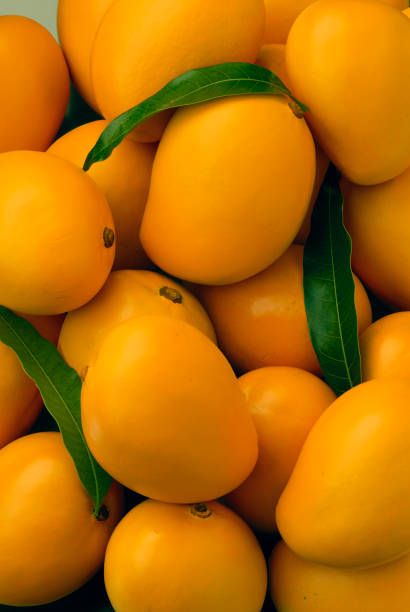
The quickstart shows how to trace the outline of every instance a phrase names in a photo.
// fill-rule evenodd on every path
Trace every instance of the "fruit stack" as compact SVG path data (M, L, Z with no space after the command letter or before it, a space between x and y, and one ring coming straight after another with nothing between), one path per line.
M0 238L0 605L41 606L78 590L104 566L105 588L113 609L119 612L254 612L275 609L279 612L405 612L410 610L410 24L407 0L76 0L60 0L58 7L59 44L41 25L25 17L0 15ZM70 81L90 108L82 115L69 104ZM47 426L42 404L55 419L60 431ZM85 601L75 607L93 610Z

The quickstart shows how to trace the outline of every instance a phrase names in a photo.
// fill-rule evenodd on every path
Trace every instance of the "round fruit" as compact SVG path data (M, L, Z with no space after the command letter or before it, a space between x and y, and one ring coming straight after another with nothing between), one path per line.
M288 76L286 70L285 44L269 44L262 47L258 55L256 63L268 69L276 75L286 84L288 81Z
M303 246L292 245L278 261L256 276L236 284L221 286L198 287L196 291L212 319L222 349L232 363L241 371L247 371L267 366L285 366L296 367L316 373L320 373L320 367L311 342L304 303L303 284ZM356 290L355 297L360 333L371 323L371 307L365 290L356 276L355 281Z
M79 307L91 299L103 285L111 269L115 252L112 214L104 197L90 178L72 164L47 153L16 151L0 154L0 225L2 229L2 239L0 243L0 303L12 309L31 314L57 314Z
M161 315L183 320L195 326L216 343L215 333L210 319L197 299L179 284L163 275L150 271L124 270L111 273L103 288L94 299L83 307L68 314L63 325L59 341L59 349L67 363L83 377L109 330L132 317L148 315Z
M84 433L91 451L102 466L120 482L138 493L167 502L188 503L217 498L237 487L249 474L256 463L257 453L256 431L244 397L232 370L221 352L205 335L184 321L160 316L134 317L115 327L104 339L94 362L90 366L82 390L82 418Z
M259 612L262 608L267 586L266 564L261 550L255 537L245 523L232 512L217 502L187 506L170 505L149 500L134 508L116 528L108 546L105 564L105 583L111 603L117 612L129 612L133 610L154 610L158 612L183 612L194 610L198 612Z
M219 285L233 283L258 273L280 257L294 239L303 221L311 198L315 175L315 152L312 137L304 120L296 117L284 98L272 96L246 96L220 100L178 111L171 120L160 144L154 164L150 193L141 228L141 240L148 254L155 263L173 275L194 282Z
M57 21L59 38L70 69L71 76L78 91L88 104L97 110L97 106L92 86L90 68L91 52L96 33L104 15L114 0L71 0L59 0L58 7L58 17Z
M259 50L263 35L265 17L263 0L237 0L233 2L211 2L204 9L203 0L180 0L173 2L166 0L116 0L110 7L100 25L94 44L91 62L92 81L98 105L106 119L112 119L157 92L172 79L191 69L227 62L254 61ZM158 139L165 124L156 120L150 135L148 127L143 138Z
M410 8L407 8L407 9L402 12L407 16L410 17Z
M364 383L352 389L337 399L318 420L308 436L289 481L277 505L276 517L279 530L284 540L295 553L308 560L327 565L346 567L368 567L388 562L410 552L410 483L408 476L410 465L410 427L409 408L410 380L398 379L381 379Z
M329 160L320 147L316 145L316 174L312 197L307 214L301 227L296 237L295 242L298 244L305 244L309 235L311 227L311 219L313 211L315 205L322 185L329 167Z
M394 180L372 187L362 187L350 184L344 186L345 198L345 222L353 243L352 264L354 269L373 292L383 300L401 309L410 309L410 210L409 206L410 196L410 168Z
M399 377L410 378L410 312L400 312L383 317L368 327L360 338L360 343L362 362L363 379L368 380L382 378L390 378Z
M39 393L34 383L24 371L17 356L12 349L0 342L0 368L1 372L0 383L0 449L26 432L34 423L41 409L42 401ZM37 329L41 335L53 343L57 343L58 336L62 322L60 317L33 317L25 316Z
M295 22L289 34L286 50L286 62L293 93L309 107L308 120L320 144L328 156L349 180L358 184L369 185L381 183L402 173L410 164L410 83L408 68L410 64L410 23L401 12L383 3L372 0L319 0L302 12Z
M144 267L148 264L148 260L142 248L139 237L139 231L148 194L152 166L155 150L152 145L137 143L127 138L118 146L107 160L93 165L88 173L106 197L112 212L117 235L117 247L114 267L119 269ZM81 126L64 135L49 148L49 152L82 167L88 152L92 149L102 132L109 123L105 121L96 121Z
M69 96L69 75L62 51L51 34L40 24L26 17L3 14L0 18L0 69L2 80L0 95L0 152L20 149L45 150L56 135L64 116Z
M282 542L275 547L270 562L270 579L272 599L278 612L346 612L362 612L366 611L377 612L402 612L410 608L410 554L389 564L365 570L354 570L334 568L309 562L298 557Z
M247 373L238 380L245 395L257 431L259 453L257 462L253 471L244 483L227 497L228 504L256 529L269 532L276 530L275 509L278 500L291 474L303 444L311 428L322 413L336 398L333 392L323 381L309 373L295 368L279 367L275 368L263 368Z
M5 605L20 606L31 606L44 604L58 599L79 588L95 574L103 562L106 546L112 531L120 517L122 508L122 493L117 485L113 485L104 502L105 508L104 517L99 520L93 514L92 504L79 479L72 460L64 445L60 434L52 432L34 434L19 439L0 450L0 511L2 518L0 526L0 602Z

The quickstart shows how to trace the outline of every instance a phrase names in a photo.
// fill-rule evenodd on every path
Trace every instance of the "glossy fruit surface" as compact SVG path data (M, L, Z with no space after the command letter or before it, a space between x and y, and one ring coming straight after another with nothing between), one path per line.
M278 261L259 274L240 283L219 287L215 286L199 287L195 290L208 312L214 325L220 345L232 363L242 372L268 366L283 366L298 367L314 373L319 373L319 365L310 339L304 302L303 287L303 246L292 245ZM356 307L361 332L371 323L371 308L365 289L356 276Z
M246 374L238 380L247 399L248 405L257 430L259 451L257 464L247 480L227 497L228 504L256 529L272 533L276 529L275 516L275 506L290 476L304 442L311 428L323 412L336 398L333 392L322 380L307 372L295 368L275 367L255 370Z
M407 75L410 62L410 23L401 12L383 3L372 0L319 0L300 13L289 34L286 50L287 69L294 94L309 107L308 120L319 143L329 157L347 178L357 184L374 185L398 176L410 165L410 80Z
M278 612L346 612L362 612L366 611L377 612L402 612L410 608L410 555L406 556L389 564L366 570L352 570L329 567L305 561L298 557L282 542L275 547L270 562L271 595Z
M115 237L112 216L106 200L91 179L74 165L47 153L16 151L0 154L0 226L4 229L0 246L0 303L12 309L31 314L58 314L79 307L92 298L104 283L111 269L115 252Z
M228 284L252 276L272 263L285 251L297 234L308 208L315 178L315 154L313 140L304 120L296 117L284 98L271 96L245 96L224 99L178 111L171 120L161 141L154 164L150 193L141 229L141 239L146 252L157 265L179 278L205 284Z
M324 181L330 163L328 158L321 148L316 145L316 173L314 187L309 207L303 223L296 237L295 242L298 244L305 244L310 233L312 213L318 197L320 189Z
M117 612L129 612L133 610L152 610L156 612L186 612L191 609L200 612L257 612L261 610L266 590L266 567L264 557L256 539L247 525L235 514L217 502L187 506L166 504L149 500L137 506L121 521L110 540L105 563L105 584L112 604Z
M383 317L368 327L360 338L360 346L361 350L363 379L368 380L380 378L392 378L397 377L410 378L410 311L396 313Z
M285 44L267 44L262 46L257 57L256 63L268 69L276 75L286 84L288 80L288 76L286 70Z
M0 93L0 152L22 149L44 151L49 145L55 136L63 119L69 96L69 75L62 51L51 34L40 24L26 17L11 15L0 15L0 70L2 83Z
M410 168L394 180L372 187L364 187L344 184L345 200L345 223L353 241L352 264L354 269L374 293L384 301L405 310L410 309L410 210L408 204L410 197Z
M82 390L82 420L85 437L92 452L102 466L120 482L138 493L163 501L179 503L188 503L218 498L238 486L249 474L256 463L257 453L256 431L244 397L229 363L213 342L197 329L183 321L162 316L145 316L131 319L115 327L105 338L94 362L90 365Z
M363 568L383 564L410 552L410 528L408 518L410 510L410 485L407 475L410 464L410 423L408 401L410 390L410 379L381 379L364 383L352 389L337 399L317 421L307 438L290 479L277 505L276 517L279 530L284 540L293 551L307 560L334 566Z
M108 520L98 520L94 517L92 504L79 479L72 460L64 445L60 433L48 432L26 436L9 444L0 451L0 476L2 485L0 492L0 508L2 519L0 526L0 600L2 604L18 606L41 605L58 599L79 588L95 574L103 562L106 545L113 529L120 517L122 509L122 497L120 488L116 485L112 487L104 503L109 513Z
M139 237L139 230L148 194L155 149L152 145L137 143L126 137L107 160L93 165L88 172L107 199L112 212L117 236L117 244L114 268L120 269L146 267L148 260L142 248ZM49 148L49 152L82 167L88 153L96 143L103 130L107 127L108 122L102 120L85 124L67 133L59 139Z
M67 315L62 328L59 341L59 349L66 361L83 377L106 335L113 327L133 317L149 315L161 315L183 320L195 326L216 343L215 333L208 316L198 300L179 284L165 276L154 272L142 270L122 270L111 273L104 287L91 302Z
M171 3L167 0L116 0L109 9L101 23L94 44L91 61L92 81L98 105L105 117L111 119L157 92L172 79L191 69L227 62L255 60L262 40L265 16L263 0L242 0L208 3L205 11L202 0L181 0ZM143 139L158 139L165 123L156 117L152 128L141 134ZM178 45L175 37L177 31Z

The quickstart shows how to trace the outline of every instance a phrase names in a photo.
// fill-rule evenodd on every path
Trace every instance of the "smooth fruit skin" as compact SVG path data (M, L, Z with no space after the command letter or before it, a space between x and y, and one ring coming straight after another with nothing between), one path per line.
M12 349L0 342L0 369L1 373L0 382L0 449L28 431L35 421L42 407L42 401L39 393L34 383L24 371L18 358ZM41 317L25 316L34 325L43 337L56 344L62 322L61 317Z
M309 207L303 223L295 239L295 243L304 245L306 242L311 230L311 221L312 215L320 190L325 178L330 163L328 158L321 148L316 144L316 173L314 187Z
M246 481L226 498L229 505L257 530L271 532L276 531L275 508L278 500L290 476L304 442L311 428L323 412L336 398L335 394L322 380L307 372L295 368L275 367L255 370L246 374L239 379L239 383L247 399L248 405L257 431L259 452L256 466Z
M167 502L188 503L217 498L237 487L251 472L257 460L257 445L256 432L242 392L228 362L213 342L198 330L184 321L160 316L145 316L131 319L117 326L106 335L94 362L90 365L82 390L82 420L85 437L94 456L109 473L120 482L138 493Z
M71 76L78 91L91 107L97 110L97 106L92 86L90 70L91 51L96 33L104 15L114 0L71 0L58 0L58 15L57 19L58 33L65 56L70 69Z
M409 409L410 379L381 379L367 382L352 389L337 399L323 414L316 423L308 436L289 481L277 505L276 518L279 530L284 540L295 553L308 560L333 566L363 568L382 564L406 554L410 549L410 483L408 477L410 462L410 426Z
M402 12L404 13L407 17L410 17L410 8L408 8Z
M410 55L410 23L401 12L383 3L372 0L319 0L300 13L289 34L286 49L286 64L293 93L310 108L307 118L320 145L332 161L350 181L363 185L374 185L391 179L403 172L410 164L410 81L409 77Z
M400 377L410 378L410 312L399 312L381 318L367 328L360 338L360 347L361 351L363 380Z
M178 111L170 121L160 144L154 164L150 193L141 228L141 241L150 258L163 269L176 276L193 282L218 285L237 282L258 273L279 258L295 238L308 208L315 178L315 151L312 137L304 120L295 116L284 98L272 96L245 96L220 100Z
M309 562L298 557L282 542L275 547L270 562L270 590L277 612L344 612L348 610L352 612L403 612L410 609L410 554L389 564L365 570L354 570L334 568Z
M93 165L88 172L107 199L112 212L117 235L117 245L114 269L121 269L146 267L149 263L140 243L139 234L140 226L148 194L155 149L152 145L137 143L126 137L107 160ZM103 130L108 126L108 122L101 120L83 125L67 133L55 142L47 151L69 161L82 168L88 153L96 143Z
M257 57L256 64L260 65L268 69L281 79L286 84L288 81L288 76L286 70L286 52L284 44L267 44L262 46Z
M261 550L255 537L247 525L231 511L215 501L194 506L172 505L149 500L134 508L118 525L109 543L105 563L105 582L110 601L117 612L135 612L139 611L172 612L261 612L267 585L266 564Z
M98 105L106 118L111 119L154 94L174 78L191 69L209 66L226 62L251 62L255 60L262 41L265 17L264 0L230 0L207 3L205 10L203 0L180 0L176 3L165 0L117 0L111 6L101 23L93 47L91 63L92 80ZM157 118L150 135L149 129L141 136L145 139L159 139L165 123L159 123ZM178 32L178 45L175 37Z
M89 366L108 332L117 325L133 317L151 315L161 315L183 320L198 328L215 343L216 339L212 324L206 312L197 299L178 283L161 274L144 270L124 270L111 273L104 287L91 302L67 315L62 328L59 340L59 349L67 363L72 367L84 378Z
M345 224L352 238L353 247L352 264L355 271L376 295L384 301L403 310L410 309L410 210L408 205L410 198L410 167L403 174L391 181L372 187L362 187L351 184L344 184L345 205L344 210Z
M72 460L65 447L59 433L45 432L22 437L0 450L0 511L2 518L0 525L0 602L5 605L30 606L45 604L63 597L85 584L97 571L103 562L106 546L112 531L122 512L122 496L120 488L116 485L112 486L104 502L109 514L107 520L97 520L93 515L93 506L79 479Z
M205 307L214 325L221 348L231 362L242 372L268 366L282 366L297 367L313 373L320 373L320 368L310 338L304 302L303 285L303 246L292 245L279 260L258 275L239 283L223 286L204 286L194 288L196 293ZM365 290L359 279L355 277L356 292L355 297L360 333L370 324L372 316L370 303Z
M30 314L59 314L79 307L90 300L103 285L112 267L115 251L115 239L113 219L105 198L90 178L73 164L47 153L17 151L0 154L0 225L2 229L2 238L0 242L0 303L14 310Z
M62 51L52 35L40 24L23 16L3 15L0 18L0 69L1 77L0 106L1 110L0 121L0 152L21 149L44 151L53 140L63 119L69 98L69 75Z

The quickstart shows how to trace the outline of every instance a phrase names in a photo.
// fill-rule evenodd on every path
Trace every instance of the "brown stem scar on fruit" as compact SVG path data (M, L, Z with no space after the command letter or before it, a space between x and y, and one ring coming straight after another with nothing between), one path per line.
M202 518L204 519L210 517L212 514L212 512L206 504L202 503L198 503L191 506L191 513L198 518Z
M170 287L165 286L160 288L159 293L161 296L166 298L174 303L182 304L183 300L183 297L179 291L175 289Z
M98 521L102 522L107 520L109 517L110 513L107 507L108 506L102 505L98 512L98 513L96 516L97 521Z
M105 227L103 231L103 239L105 248L111 248L113 245L115 241L115 234L113 230L111 228Z

